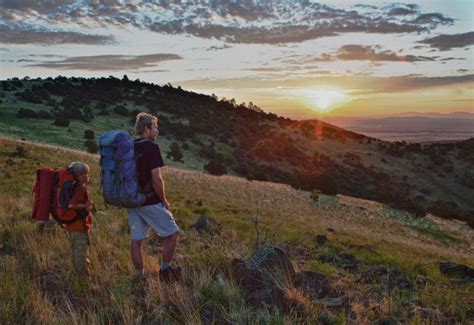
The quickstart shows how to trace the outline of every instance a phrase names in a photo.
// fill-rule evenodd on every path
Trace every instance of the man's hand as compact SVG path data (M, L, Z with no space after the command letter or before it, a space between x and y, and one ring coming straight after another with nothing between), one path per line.
M170 206L169 202L166 200L165 200L161 203L163 203L163 207L168 210L169 210Z
M163 207L169 210L170 205L167 199L166 199L164 182L162 177L161 174L160 167L157 167L151 171L152 177L152 185L156 195L159 197L163 204Z

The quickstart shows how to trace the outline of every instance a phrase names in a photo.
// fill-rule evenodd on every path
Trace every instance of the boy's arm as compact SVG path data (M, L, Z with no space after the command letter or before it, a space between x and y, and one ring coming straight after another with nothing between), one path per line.
M74 191L74 193L69 203L68 208L71 209L77 209L75 210L84 209L89 209L92 204L92 200L89 199L87 191L85 187L81 187ZM84 201L84 196L86 199L85 203Z

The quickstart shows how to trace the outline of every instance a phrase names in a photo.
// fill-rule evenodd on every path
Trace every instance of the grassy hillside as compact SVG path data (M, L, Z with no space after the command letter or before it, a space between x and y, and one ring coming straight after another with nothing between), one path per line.
M198 94L168 85L160 86L143 82L112 78L91 79L58 77L43 79L12 79L0 82L0 134L78 149L86 149L85 130L94 131L97 138L105 130L118 129L131 130L136 113L144 110L160 117L160 144L170 166L200 170L211 161L220 168L208 168L212 172L225 171L230 175L238 175L251 179L289 184L298 189L311 190L316 188L385 203L423 217L428 212L441 217L462 219L474 226L474 175L470 168L474 162L474 139L451 144L435 144L423 146L401 142L390 143L367 137L318 121L296 121L264 112L253 104L238 104L233 100ZM88 141L94 146L94 139Z
M361 324L391 317L404 323L414 324L451 322L468 323L474 320L473 302L474 286L472 280L446 277L438 269L438 262L452 261L472 267L474 231L461 223L434 218L413 219L411 215L379 203L340 195L333 197L322 195L314 199L309 192L296 190L286 185L246 180L230 176L217 177L185 169L166 168L164 175L174 215L185 234L179 248L177 262L184 269L184 280L176 285L168 286L158 282L160 239L153 235L145 243L145 257L148 280L143 286L133 281L133 268L129 255L129 242L126 211L112 208L104 209L99 191L100 173L97 156L58 147L39 145L2 138L0 146L0 324L30 323L139 323L143 322L178 323L236 323L284 324L296 323ZM63 166L74 160L86 161L92 168L90 189L98 209L93 222L91 254L93 273L88 283L73 275L66 234L56 225L40 231L31 219L31 192L35 168L42 166ZM285 250L297 271L313 271L325 277L334 289L334 297L346 296L347 302L342 306L329 307L326 300L311 299L306 292L292 286L281 288L293 307L285 309L255 305L232 275L230 262L234 258L246 259L255 250L257 237L256 227L259 231L259 243L277 245ZM221 232L200 233L191 226L203 213L213 218L223 227ZM407 285L401 286L386 277L370 276L370 281L360 281L378 267L387 268ZM325 235L329 241L320 245L315 242L315 235ZM355 262L348 267L346 259Z

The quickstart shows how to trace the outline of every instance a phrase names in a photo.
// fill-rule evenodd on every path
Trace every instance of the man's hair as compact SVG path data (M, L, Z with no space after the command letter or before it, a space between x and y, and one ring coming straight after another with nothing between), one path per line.
M140 112L142 113L137 114L136 118L135 127L135 133L138 135L142 134L145 132L145 128L149 128L151 129L153 121L154 123L155 121L158 125L158 118L154 116L144 112Z
M86 173L89 173L90 168L89 167L87 164L80 162L72 162L69 166L69 168L74 176L74 177L78 177Z

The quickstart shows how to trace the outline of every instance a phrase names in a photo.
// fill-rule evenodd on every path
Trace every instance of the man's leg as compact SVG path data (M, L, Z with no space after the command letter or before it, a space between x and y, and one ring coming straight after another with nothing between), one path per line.
M176 250L180 235L178 230L177 232L165 238L163 245L162 254L162 262L168 264L168 266L171 262L176 251Z
M131 243L131 253L132 261L135 267L137 275L143 275L144 268L143 265L143 258L142 254L143 240L132 240Z

